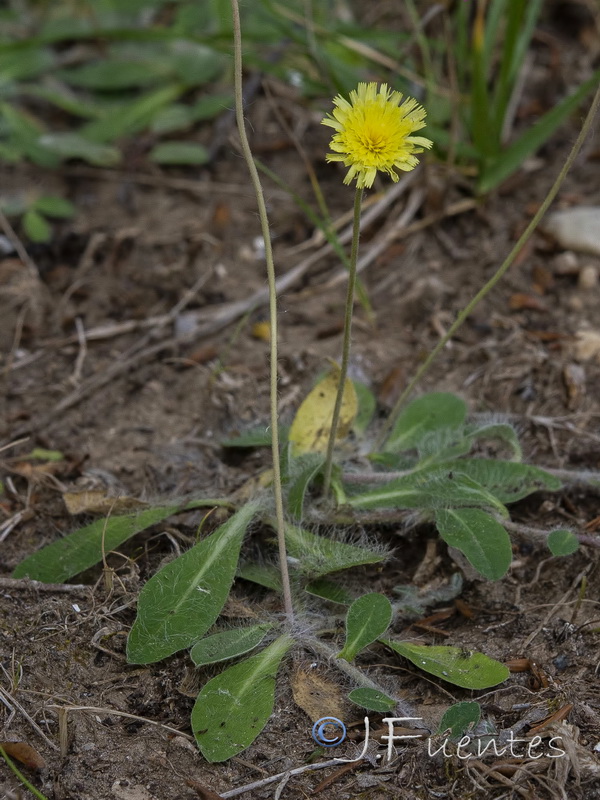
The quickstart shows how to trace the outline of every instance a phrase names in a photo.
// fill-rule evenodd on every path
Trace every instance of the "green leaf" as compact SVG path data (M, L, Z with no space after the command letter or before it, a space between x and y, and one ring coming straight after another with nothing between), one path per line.
M62 159L80 159L94 166L100 166L107 167L114 166L120 162L121 158L120 152L117 148L92 141L76 133L68 132L56 132L45 134L38 139L42 146Z
M369 688L359 688L349 693L348 699L353 703L368 710L380 713L385 713L393 710L396 706L398 702L379 691Z
M188 129L196 122L212 119L230 108L234 102L231 94L217 94L206 96L193 105L186 105L182 103L173 104L160 111L153 120L151 127L152 131L159 134L171 133L177 131L183 131Z
M36 210L50 217L59 218L70 218L74 216L76 212L75 206L69 201L62 197L50 196L42 196L36 200L33 206Z
M127 657L130 663L153 663L191 645L203 636L216 620L227 598L234 578L244 534L258 507L256 503L248 503L212 534L165 566L145 584L140 593L137 616L128 638Z
M117 516L98 520L41 549L21 562L12 573L15 578L28 577L42 582L61 583L102 561L103 547L106 553L115 549L134 535L180 511L203 507L230 505L222 500L201 500L191 502L185 505L162 506L148 509L136 514Z
M421 469L438 464L450 461L468 453L472 447L472 442L463 435L463 431L450 428L442 428L442 429L425 434L419 443L418 448L419 455L418 468Z
M345 588L334 582L326 578L320 578L306 584L305 591L310 594L330 602L336 603L342 605L349 605L353 602L353 597Z
M148 127L152 122L155 116L165 107L178 98L185 88L181 84L165 86L145 94L117 110L113 109L108 110L102 117L85 125L80 132L84 137L96 142L102 143L115 141L123 137L132 135Z
M248 562L239 565L236 575L241 578L252 582L271 590L277 591L281 591L281 579L278 567L266 564L260 564L253 562Z
M486 440L497 440L507 445L512 451L512 461L522 461L522 449L517 435L513 427L506 423L490 423L476 426L470 426L465 430L465 434L468 439L475 440L481 439Z
M352 662L359 652L380 637L388 628L392 620L393 612L390 602L384 595L377 593L369 593L356 599L349 608L346 619L346 641L344 647L337 657Z
M197 667L219 662L240 656L252 650L262 642L269 630L274 627L270 624L266 623L248 627L229 630L206 637L193 646L190 652L191 659Z
M380 552L375 552L366 548L337 541L327 537L322 537L298 527L287 525L285 531L288 554L297 561L296 568L301 572L314 578L357 566L382 562L387 554Z
M525 159L533 153L547 141L554 132L579 105L589 92L596 87L600 76L599 69L572 94L544 115L528 129L512 144L483 169L478 188L479 192L484 194L490 191L517 170Z
M551 552L555 556L565 556L570 555L578 550L579 546L579 542L577 538L572 532L567 529L553 530L548 536L547 541L547 545Z
M384 448L384 452L398 452L418 447L420 441L425 435L444 428L459 430L464 423L467 411L464 401L452 394L446 393L429 393L411 402L397 420L387 441Z
M155 84L169 73L169 69L161 59L133 61L129 61L112 56L98 61L58 71L58 77L71 85L94 90L111 91L142 87Z
M154 118L151 125L151 129L154 133L161 134L171 133L175 131L182 131L191 127L194 121L191 108L189 106L179 103L175 103L160 110Z
M380 640L400 655L406 658L421 669L455 685L470 689L482 689L491 687L503 682L509 677L510 673L506 666L497 661L477 652L465 651L461 648L449 646L428 646L388 640Z
M36 77L51 70L55 62L55 57L49 48L42 48L36 43L11 52L3 52L0 61L0 84L4 84L10 81L19 81Z
M265 428L260 427L248 431L238 436L221 441L222 447L230 447L249 448L263 446L271 446L271 431L270 427ZM282 442L286 442L289 426L280 428L280 438Z
M452 465L460 473L467 476L481 485L502 503L513 503L537 491L558 491L561 487L561 481L553 475L537 467L516 462L496 459L473 459L460 459Z
M506 510L496 497L478 482L462 472L464 460L451 462L453 469L448 468L448 465L420 470L398 478L373 490L349 497L347 502L350 506L361 509L378 508L412 508L433 510L442 508L471 506L494 508L502 515L507 516Z
M211 763L225 761L246 749L262 731L273 711L275 687L275 677L283 656L294 645L291 636L284 635L258 654L229 668L208 682L199 693L191 714L191 726L199 748L206 759Z
M288 492L288 511L292 519L300 520L303 515L303 507L305 495L310 485L317 475L321 472L324 462L324 457L318 453L308 453L291 460L290 469L294 473L289 485Z
M221 73L224 61L222 55L216 51L202 44L184 38L170 41L167 46L169 61L178 77L186 86L195 86L207 83L217 77Z
M28 455L23 458L28 459L33 459L54 462L58 462L64 460L65 457L63 453L59 451L51 450L44 448L34 448Z
M149 155L150 160L156 163L166 165L199 165L207 163L209 156L207 149L202 145L190 142L182 141L168 141L156 145L151 151Z
M52 228L43 216L34 209L30 209L23 214L22 222L24 231L30 240L37 243L47 242L51 240L52 236Z
M436 734L445 734L449 729L451 737L458 737L464 735L469 727L478 723L481 715L481 708L478 702L466 701L457 703L448 708L442 717L438 728Z
M61 83L49 78L47 83L20 86L20 93L25 96L39 98L70 114L86 119L94 119L102 114L101 107L96 100L76 96L72 90Z
M358 411L353 423L353 430L360 435L364 434L371 421L375 413L377 404L375 396L365 383L354 380L353 382L358 402Z
M229 93L222 93L207 96L202 98L192 106L190 108L194 121L200 121L212 119L232 108L234 101L233 96Z
M497 580L506 574L512 559L512 551L510 539L504 527L496 520L484 511L474 508L440 510L436 515L436 523L439 533L446 543L463 553L475 569L489 580Z

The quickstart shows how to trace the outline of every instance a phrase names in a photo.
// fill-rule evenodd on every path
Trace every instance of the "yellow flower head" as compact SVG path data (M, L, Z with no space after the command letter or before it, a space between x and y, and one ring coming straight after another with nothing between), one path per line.
M326 155L327 162L341 161L349 170L343 182L347 184L357 178L357 188L370 188L373 184L377 171L387 172L396 183L399 178L396 170L411 171L419 163L415 155L432 146L430 139L411 135L425 126L426 111L414 98L406 98L402 103L402 93L390 90L385 83L379 87L374 83L358 83L358 89L350 92L350 102L338 95L333 101L336 108L321 121L336 131L329 145L334 152Z

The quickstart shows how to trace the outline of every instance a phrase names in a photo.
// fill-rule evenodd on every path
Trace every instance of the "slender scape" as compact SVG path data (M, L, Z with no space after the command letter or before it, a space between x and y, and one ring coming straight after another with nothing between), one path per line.
M267 212L260 180L247 137L244 118L242 86L242 52L241 29L238 0L231 0L233 19L234 47L234 74L236 118L243 154L249 170L256 196L264 243L269 293L270 337L270 408L273 473L273 487L279 557L285 612L290 625L294 619L285 540L285 529L280 458L277 396L278 382L277 370L278 348L277 301L275 272Z

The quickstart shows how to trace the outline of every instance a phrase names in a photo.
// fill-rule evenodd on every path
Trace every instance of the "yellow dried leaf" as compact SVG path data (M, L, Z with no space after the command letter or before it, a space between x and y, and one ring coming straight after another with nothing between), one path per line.
M326 452L331 426L340 374L340 367L335 363L330 373L317 384L304 400L296 414L289 433L289 440L293 445L295 455L310 452ZM349 432L358 410L358 401L352 380L346 378L336 438L343 439Z
M148 504L131 497L113 497L107 496L106 492L100 489L94 489L78 492L67 492L62 495L68 512L73 515L86 513L95 514L107 514L116 515L129 513L147 507Z
M348 718L349 708L340 687L324 675L318 668L308 671L299 667L292 676L291 685L294 701L314 722L325 716L331 716L341 719Z

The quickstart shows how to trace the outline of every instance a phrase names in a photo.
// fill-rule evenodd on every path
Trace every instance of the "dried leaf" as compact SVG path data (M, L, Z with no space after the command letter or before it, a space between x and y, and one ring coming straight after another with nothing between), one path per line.
M335 363L329 374L319 382L303 401L292 424L289 434L289 441L293 443L295 455L311 452L326 452L340 375L340 367ZM358 401L352 380L346 379L337 433L337 439L343 439L349 431L358 411Z
M63 498L68 512L72 515L88 513L93 514L107 514L116 515L129 513L148 506L148 504L133 497L112 497L107 495L105 490L99 489L93 489L80 492L64 492Z
M509 308L512 310L530 310L543 312L547 312L548 310L547 306L536 296L524 293L515 293L510 296L509 303Z
M586 377L585 370L580 364L569 363L564 366L562 375L567 394L568 407L571 411L577 408L586 391Z
M9 757L19 762L31 770L40 770L46 767L46 763L42 756L30 745L23 741L9 742L0 742L0 746Z
M323 675L322 671L316 668L309 671L305 669L298 668L291 678L292 693L295 703L315 722L325 716L330 716L342 719L348 716L348 708L343 695L338 685Z

